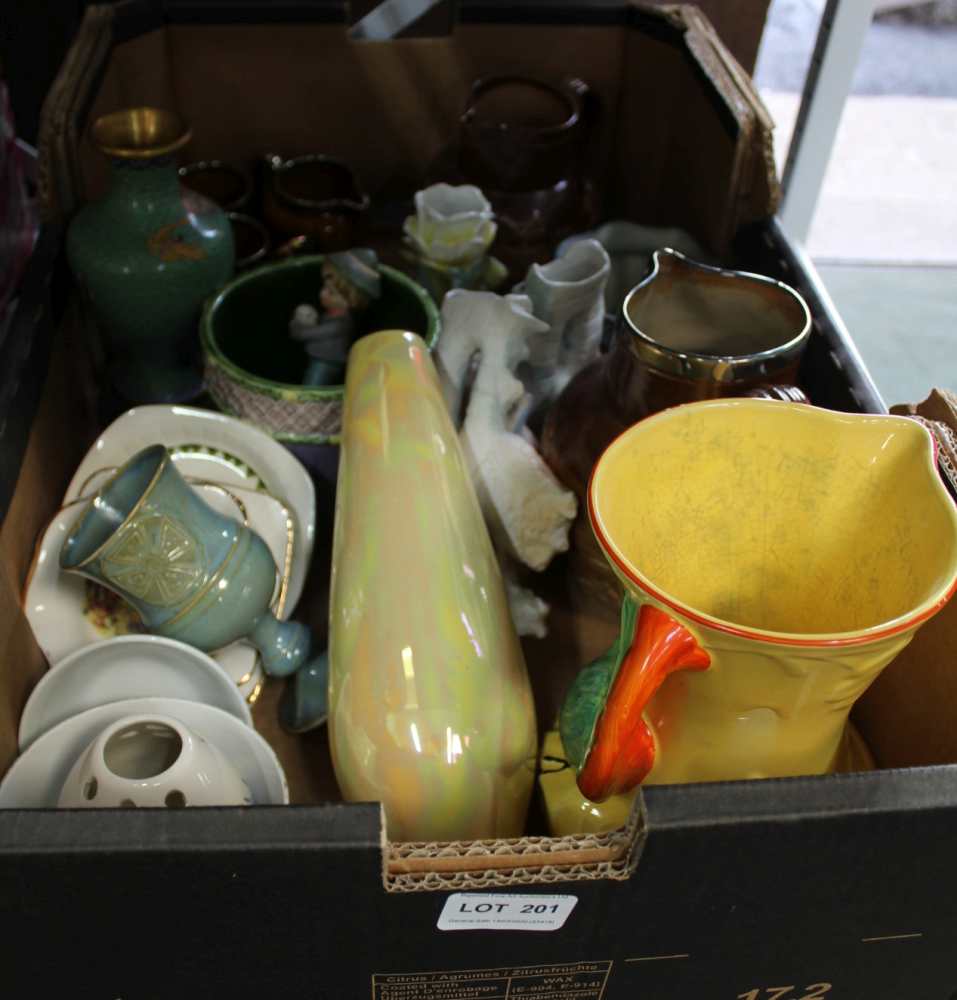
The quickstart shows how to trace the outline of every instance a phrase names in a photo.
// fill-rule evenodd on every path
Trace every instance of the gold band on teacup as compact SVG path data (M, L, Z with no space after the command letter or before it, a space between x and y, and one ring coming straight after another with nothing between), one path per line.
M259 680L254 688L246 698L247 703L251 706L253 706L259 698L264 688L265 680Z

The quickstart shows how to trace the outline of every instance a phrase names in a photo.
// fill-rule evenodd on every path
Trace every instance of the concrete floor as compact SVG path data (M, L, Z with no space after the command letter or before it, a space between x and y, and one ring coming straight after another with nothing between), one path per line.
M823 280L887 405L924 400L932 387L957 389L957 268L866 266L833 263L817 265Z
M806 246L879 389L887 404L922 401L934 385L957 390L957 159L957 29L877 24L870 28L852 94L846 104L832 158ZM803 72L812 47L823 0L774 0L755 77L777 125L775 140L777 161L782 167L799 103Z

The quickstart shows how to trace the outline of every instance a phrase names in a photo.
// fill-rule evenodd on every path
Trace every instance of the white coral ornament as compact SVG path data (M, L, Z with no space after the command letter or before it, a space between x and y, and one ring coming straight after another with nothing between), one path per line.
M578 509L574 494L561 486L527 437L512 430L515 412L525 403L525 388L513 372L529 353L528 339L542 334L547 326L531 314L529 298L519 295L500 296L493 293L456 290L447 294L442 306L442 330L436 358L452 417L461 411L466 376L473 356L479 351L479 362L460 436L486 522L498 547L532 569L543 570L556 553L568 549L568 531Z

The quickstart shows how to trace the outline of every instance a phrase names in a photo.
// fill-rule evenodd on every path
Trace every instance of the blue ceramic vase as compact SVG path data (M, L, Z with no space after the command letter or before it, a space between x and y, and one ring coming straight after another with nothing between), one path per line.
M310 652L311 634L306 625L278 621L269 609L276 581L276 566L263 538L245 526L212 510L182 479L164 446L155 444L134 455L93 497L64 541L60 554L60 568L91 578L120 595L139 612L149 632L173 638L209 652L243 637L260 651L265 671L274 676L287 676L304 664Z
M88 298L107 349L112 385L124 400L141 403L186 401L202 391L197 333L200 310L206 298L231 278L234 265L233 233L224 212L209 199L181 185L173 155L189 141L191 131L171 112L148 108L138 108L103 116L94 123L91 137L111 163L111 183L106 197L83 207L71 224L66 241L70 267Z

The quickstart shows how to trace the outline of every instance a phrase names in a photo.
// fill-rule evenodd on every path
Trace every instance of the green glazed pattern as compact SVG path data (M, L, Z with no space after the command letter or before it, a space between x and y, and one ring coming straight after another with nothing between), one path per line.
M84 206L71 224L66 242L70 266L86 293L109 350L112 382L122 397L131 402L174 402L192 398L201 387L195 348L196 323L204 300L232 276L234 255L232 231L224 213L210 201L180 185L172 155L150 159L113 161L111 186L104 200Z

